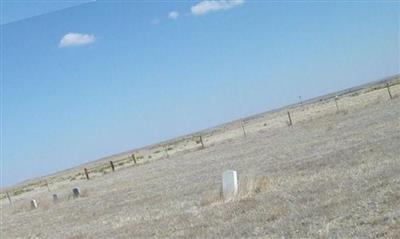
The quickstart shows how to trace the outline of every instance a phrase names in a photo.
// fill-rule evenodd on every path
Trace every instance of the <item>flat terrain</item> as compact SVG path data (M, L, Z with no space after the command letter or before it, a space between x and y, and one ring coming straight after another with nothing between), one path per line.
M44 187L20 195L11 206L6 200L2 200L1 238L247 238L398 238L400 234L400 96L394 92L392 101L385 95L362 104L340 102L342 108L339 112L326 110L324 114L314 113L314 106L298 106L293 112L293 126L288 127L285 120L280 126L254 130L248 125L247 138L242 135L240 127L236 127L238 135L216 143L207 140L205 149L194 148L190 151L173 154L139 164L109 172L89 180L70 180L50 185L51 193ZM240 191L237 201L225 204L220 200L221 173L228 169L238 170ZM83 194L81 198L71 199L71 189L78 186ZM31 198L36 198L40 208L32 210L29 203ZM58 193L61 202L53 204L52 193ZM271 125L266 116L261 118L267 122L260 126ZM300 112L304 112L304 120L299 120ZM356 97L347 102L357 102Z

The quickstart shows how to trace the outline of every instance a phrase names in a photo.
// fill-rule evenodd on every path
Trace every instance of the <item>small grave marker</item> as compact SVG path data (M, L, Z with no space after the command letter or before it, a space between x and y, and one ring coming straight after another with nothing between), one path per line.
M237 194L238 192L238 185L237 172L233 170L228 170L224 172L222 176L223 181L222 183L223 197L225 202L232 201Z
M52 197L53 197L53 201L54 203L58 202L58 195L57 194L53 194Z
M33 209L37 209L38 207L37 203L35 199L32 199L31 202L31 208Z
M73 197L76 198L80 197L80 192L79 188L73 188L72 193L73 191Z

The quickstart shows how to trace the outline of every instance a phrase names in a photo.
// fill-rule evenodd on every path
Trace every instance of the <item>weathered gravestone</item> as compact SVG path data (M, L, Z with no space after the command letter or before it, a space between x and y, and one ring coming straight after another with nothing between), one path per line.
M73 190L73 197L76 198L80 197L80 192L79 188L73 188L72 192Z
M31 208L33 209L37 209L38 207L37 203L35 199L32 199L31 202Z
M224 172L222 176L223 181L222 184L223 197L225 202L232 201L237 194L238 192L238 187L237 172L233 170L228 170Z
M58 202L58 195L57 194L53 194L53 201L54 203Z

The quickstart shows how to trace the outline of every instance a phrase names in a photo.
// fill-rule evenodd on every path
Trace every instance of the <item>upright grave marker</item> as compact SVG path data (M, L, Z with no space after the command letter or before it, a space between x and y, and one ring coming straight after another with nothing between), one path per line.
M73 197L76 198L80 197L80 192L79 188L73 188L72 193L73 191Z
M38 207L37 203L35 199L32 199L31 202L31 208L33 209L37 209Z
M224 172L222 176L222 184L223 198L225 202L227 202L232 201L237 194L238 192L238 185L237 172L233 170L228 170Z
M54 203L58 202L58 195L57 194L53 194L52 197L53 197L53 201Z

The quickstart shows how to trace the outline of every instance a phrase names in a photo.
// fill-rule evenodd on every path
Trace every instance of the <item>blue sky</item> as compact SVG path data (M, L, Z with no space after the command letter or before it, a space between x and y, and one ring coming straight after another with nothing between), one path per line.
M46 6L31 12L26 8L6 2L3 6L2 33L1 57L2 103L2 186L11 185L23 180L61 170L119 152L143 146L298 101L299 96L306 99L399 73L399 30L400 4L393 2L351 2L333 3L311 2L270 2L238 0L234 1L150 2L126 1L115 3L100 1L66 6L48 2Z
M71 7L78 6L84 3L94 2L91 0L69 0L65 1L53 0L35 0L31 1L23 0L4 0L1 2L3 11L2 10L2 15L0 23L5 24L10 23L28 18L40 15L55 11L62 10Z

